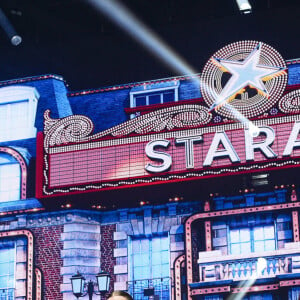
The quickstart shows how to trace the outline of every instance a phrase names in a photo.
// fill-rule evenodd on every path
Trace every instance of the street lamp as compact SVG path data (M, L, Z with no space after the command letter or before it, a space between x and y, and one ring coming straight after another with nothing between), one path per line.
M89 300L93 300L92 299L93 294L100 295L105 295L105 293L109 291L110 278L109 274L105 272L101 272L96 275L97 283L95 283L91 280L87 283L85 283L85 279L81 273L77 272L77 274L73 275L71 278L72 287L72 291L76 298L83 297L87 295L89 296ZM97 285L98 287L98 291L95 291L93 287ZM86 292L85 290L86 287Z
M98 289L100 293L100 294L104 295L109 289L110 281L110 277L108 273L104 272L99 272L96 276L97 281Z

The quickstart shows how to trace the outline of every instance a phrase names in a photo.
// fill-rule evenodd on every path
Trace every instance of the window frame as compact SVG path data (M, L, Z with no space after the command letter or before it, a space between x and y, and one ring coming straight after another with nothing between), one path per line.
M231 240L231 232L232 230L236 230L249 229L250 239L250 252L248 253L258 253L268 251L274 251L272 250L255 251L255 242L262 241L267 241L272 239L256 240L254 238L254 230L258 228L263 228L268 226L273 227L274 233L274 239L275 249L273 250L277 250L278 248L277 233L276 222L273 223L269 224L263 224L254 226L254 225L247 226L243 226L238 228L228 226L227 234L228 246L228 251L230 255L239 255L242 253L237 254L232 252L232 244L237 244L241 245L242 243L243 242L236 243L232 243Z
M19 152L12 148L8 147L0 147L0 156L2 152L3 153L11 155L12 157L16 159L20 166L21 172L20 170L21 174L20 190L20 198L15 200L22 200L27 198L27 173L28 175L27 169L27 165L24 158Z
M17 242L21 237L21 239L25 238L27 241L25 246L26 250L26 265L24 275L24 279L19 277L20 273L18 273L18 277L15 277L15 289L19 289L22 293L21 297L26 297L27 300L33 300L35 294L37 295L36 299L41 299L37 297L41 291L41 287L37 282L34 288L34 273L39 274L40 272L38 268L34 268L34 237L32 232L28 230L24 229L19 229L17 230L12 230L0 232L0 239L6 240L7 239L15 239L16 243L16 265L18 262L18 247ZM25 286L25 290L19 288L17 282L18 281L22 281L25 280L26 282ZM23 260L18 263L24 264ZM17 273L17 265L16 267L16 275Z
M1 287L0 285L0 290L7 290L11 289L15 290L16 286L16 267L17 261L16 263L17 253L16 242L15 240L5 241L4 239L4 244L8 242L9 243L13 243L13 247L5 247L3 248L9 249L11 248L14 256L13 259L13 268L14 270L13 275L14 277L13 284L12 286L8 286L8 282L6 287ZM10 273L8 271L8 274L2 275L0 273L0 277L4 276L8 277L6 276L10 277ZM9 263L11 259L9 257ZM0 251L2 250L1 248Z
M158 277L153 277L153 272L152 268L153 266L152 262L153 250L152 252L153 246L153 239L160 238L167 238L168 242L168 245L170 245L170 238L169 234L166 234L168 235L149 237L151 238L145 237L138 238L133 236L129 236L128 251L128 280L130 281L141 280L145 280L154 279ZM132 257L133 253L132 248L132 241L135 240L143 240L141 239L150 241L149 242L149 250L148 254L149 256L150 278L148 278L138 279L134 278L134 265ZM170 257L171 253L170 250L170 246L167 248L169 258L168 261L169 263L168 274L167 278L171 276L170 265Z
M178 102L178 86L174 86L170 87L171 86L167 87L151 89L145 89L140 91L130 92L130 108L145 107L145 106L154 105L159 105L164 104L162 94L163 96L163 92L170 91L174 91L174 101L172 102ZM146 95L146 105L136 106L135 98L140 95L147 94L157 94L155 93L160 94L161 102L156 104L149 104L149 95ZM173 103L171 102L165 102L168 103Z
M10 126L6 126L6 130L10 131L8 136L0 137L0 142L12 141L13 140L33 138L36 136L37 130L35 126L35 121L37 109L38 100L40 96L38 92L35 87L21 86L10 86L8 87L4 87L0 88L0 105L10 105L23 102L25 101L28 102L28 114L26 124L24 124L25 132L21 134L17 130L11 131ZM7 125L11 125L8 122Z
M17 159L14 158L14 157L7 153L0 152L0 160L2 156L6 156L8 160L9 161L3 162L0 161L0 195L1 195L0 199L0 203L19 200L21 196L21 182L22 172L21 167ZM16 188L17 182L17 181L15 181L16 185L15 184L11 185L11 180L15 180L18 179L18 186ZM17 168L12 172L11 173L11 168L9 167ZM6 184L4 184L4 190L3 187L3 182L1 181L6 181ZM7 172L11 174L8 174L13 176L8 176ZM4 195L7 194L6 196Z

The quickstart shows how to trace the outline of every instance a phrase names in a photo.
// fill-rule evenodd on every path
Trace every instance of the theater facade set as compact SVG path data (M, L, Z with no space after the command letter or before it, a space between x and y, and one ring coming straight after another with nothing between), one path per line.
M79 271L88 280L95 280L95 275L101 270L111 275L111 289L128 291L136 299L233 299L236 294L248 299L298 299L300 294L299 190L300 138L300 59L284 60L276 50L265 43L254 41L243 41L228 45L216 52L204 67L202 73L76 92L69 92L62 77L52 75L38 76L0 82L0 299L74 299L70 278Z

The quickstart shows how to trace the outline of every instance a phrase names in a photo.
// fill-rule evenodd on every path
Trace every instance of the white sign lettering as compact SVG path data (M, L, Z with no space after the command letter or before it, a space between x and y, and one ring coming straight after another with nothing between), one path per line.
M177 137L174 144L175 148L184 146L185 152L185 165L186 169L190 169L207 167L211 167L214 161L225 158L229 159L231 163L240 163L241 160L226 132L216 132L207 151L203 156L203 163L195 162L194 152L195 152L196 143L200 143L202 144L196 147L204 147L206 141L204 135ZM276 137L274 129L269 126L259 126L259 136L254 138L249 133L249 129L244 129L244 152L239 148L240 156L243 152L244 161L250 162L255 160L255 152L259 152L264 155L266 159L272 159L277 158L280 153L275 153L272 148ZM154 161L162 162L154 164L149 163L145 166L145 170L151 173L167 172L172 166L172 156L166 151L171 142L163 139L161 140L150 141L146 146L145 150L147 157ZM293 150L300 147L300 138L298 138L300 131L300 121L296 121L290 134L284 149L282 156L288 156L292 155ZM154 149L156 147L165 148L166 152L158 151Z
M162 161L162 164L158 165L148 164L145 167L146 170L151 173L165 172L166 171L170 168L172 164L172 160L171 156L167 153L166 153L159 151L154 150L155 147L160 147L167 148L171 142L167 140L155 140L157 141L152 141L147 144L145 150L146 154L150 159Z

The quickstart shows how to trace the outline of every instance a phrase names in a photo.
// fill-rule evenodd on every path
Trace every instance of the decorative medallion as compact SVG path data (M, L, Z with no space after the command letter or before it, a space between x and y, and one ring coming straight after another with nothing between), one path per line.
M284 60L278 52L273 48L265 43L254 41L240 41L226 46L215 53L206 64L203 70L201 80L201 91L204 99L210 108L210 110L215 109L217 113L225 117L231 118L235 118L230 106L247 118L257 116L269 110L280 98L287 84L287 68Z

